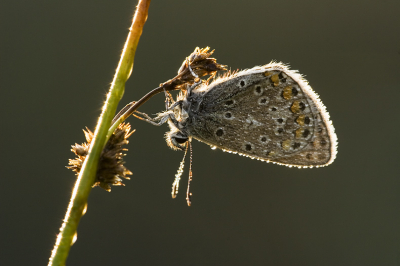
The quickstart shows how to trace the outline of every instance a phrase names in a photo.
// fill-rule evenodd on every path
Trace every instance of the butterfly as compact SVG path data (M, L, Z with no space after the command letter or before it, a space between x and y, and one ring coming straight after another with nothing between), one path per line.
M160 125L167 122L170 129L166 134L166 142L172 149L185 151L185 156L193 138L214 148L267 162L293 167L308 168L326 166L333 162L337 153L337 137L333 126L326 108L303 76L282 63L272 62L268 64L233 73L228 73L209 82L200 79L191 71L196 78L196 82L185 90L181 90L175 102L170 94L166 92L166 111L159 114L156 118L159 122L154 124ZM183 167L182 161L174 182L172 196L176 196ZM190 164L187 200L190 206L190 182L192 178L191 164Z

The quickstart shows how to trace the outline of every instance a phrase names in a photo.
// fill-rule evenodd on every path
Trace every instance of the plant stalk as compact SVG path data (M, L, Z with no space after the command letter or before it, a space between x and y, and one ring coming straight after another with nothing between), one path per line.
M127 40L124 47L116 72L100 116L97 123L94 135L94 139L92 143L87 157L83 165L74 187L70 202L62 225L52 252L48 265L57 266L64 266L71 246L76 241L77 229L80 219L86 210L88 197L95 179L99 158L106 141L106 135L110 126L113 117L117 109L118 104L123 95L125 84L132 71L135 52L147 18L149 5L151 0L139 0Z

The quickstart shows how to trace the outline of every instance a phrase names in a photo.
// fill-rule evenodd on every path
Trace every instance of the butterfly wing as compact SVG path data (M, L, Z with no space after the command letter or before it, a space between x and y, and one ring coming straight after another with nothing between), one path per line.
M336 155L337 138L327 112L321 101L302 76L296 72L288 69L285 65L278 63L272 63L267 65L243 71L227 77L221 78L206 87L200 88L194 92L202 95L197 103L193 105L189 115L190 119L187 124L187 130L193 138L226 151L231 152L266 161L290 166L305 167L324 166L330 164L334 159Z

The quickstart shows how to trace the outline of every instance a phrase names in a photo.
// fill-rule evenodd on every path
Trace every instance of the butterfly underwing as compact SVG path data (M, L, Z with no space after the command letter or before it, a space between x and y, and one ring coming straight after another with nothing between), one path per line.
M189 141L193 138L205 143L215 148L260 160L288 166L293 166L302 168L327 166L334 161L337 151L337 139L334 128L325 107L302 75L281 63L271 62L271 63L234 73L229 73L210 82L199 82L180 94L175 103L171 104L169 111L159 115L159 117L167 117L170 130L166 135L167 142L170 148L184 150Z

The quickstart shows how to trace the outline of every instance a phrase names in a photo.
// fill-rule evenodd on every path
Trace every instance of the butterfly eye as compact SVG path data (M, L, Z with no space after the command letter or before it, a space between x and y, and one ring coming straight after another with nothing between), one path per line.
M187 136L180 132L175 132L170 135L171 144L171 148L179 150L185 150L187 143L189 139Z
M188 139L189 138L185 138L173 137L173 140L178 143L181 144L186 143Z
M187 136L183 133L179 131L171 131L166 133L166 139L168 146L174 150L179 150L184 151L186 147L189 140L189 137Z

